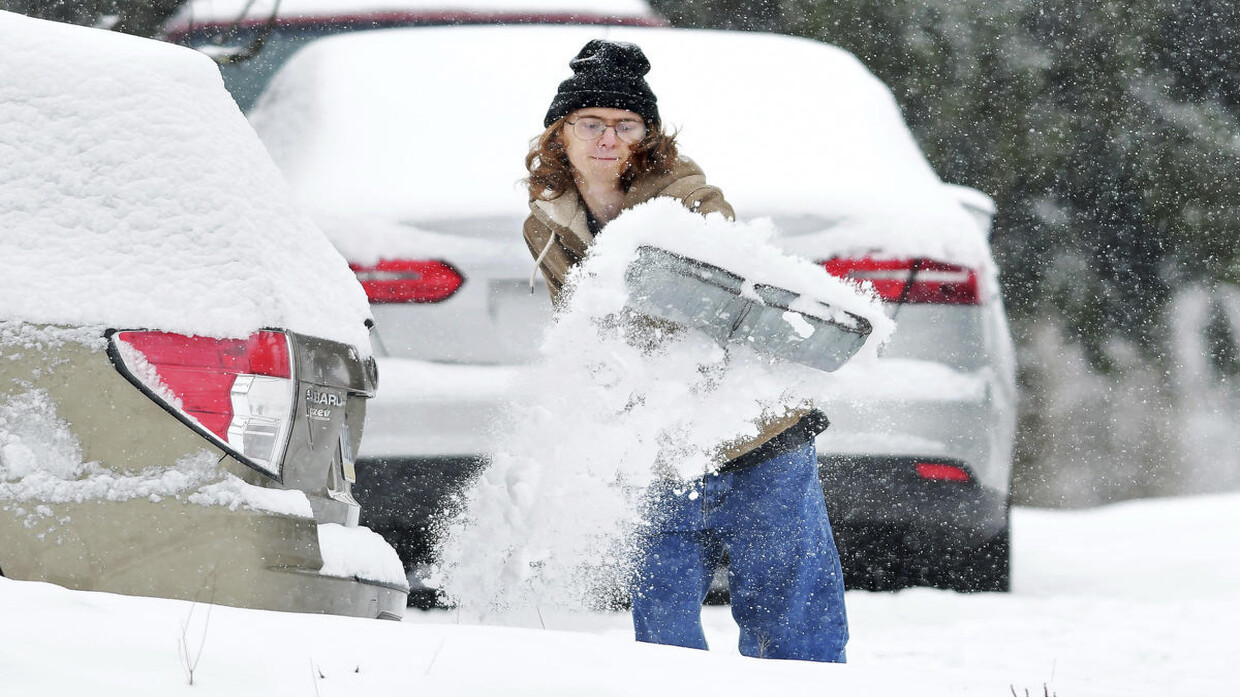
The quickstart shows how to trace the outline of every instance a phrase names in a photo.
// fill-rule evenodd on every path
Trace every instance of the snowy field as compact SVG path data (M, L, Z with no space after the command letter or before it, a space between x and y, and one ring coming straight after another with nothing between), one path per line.
M185 694L200 696L487 695L854 695L903 697L945 695L1029 695L1159 697L1240 694L1234 663L1240 625L1240 551L1234 543L1240 520L1240 494L1142 501L1074 512L1019 509L1013 513L1014 591L1008 595L966 595L919 589L892 594L850 593L850 663L842 666L746 659L735 653L736 630L723 607L706 609L712 653L632 643L627 615L566 615L548 611L514 619L525 627L461 626L452 611L409 611L404 623L257 611L70 591L51 585L0 580L0 613L7 629L0 637L0 695L90 695L94 697ZM187 663L195 666L191 688Z

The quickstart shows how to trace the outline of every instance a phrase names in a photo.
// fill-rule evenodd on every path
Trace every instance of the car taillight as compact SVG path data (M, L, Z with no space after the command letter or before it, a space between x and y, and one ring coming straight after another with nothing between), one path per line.
M364 288L371 303L434 303L446 300L461 288L465 279L455 268L445 262L436 260L392 260L384 259L373 265L349 264Z
M152 331L115 331L111 336L112 355L122 373L173 414L247 464L278 479L294 415L295 383L289 337L282 332L260 331L245 339L220 339Z
M967 470L960 466L950 464L930 462L919 462L914 466L918 476L925 480L934 481L966 482L970 481L971 477Z
M925 259L874 259L869 257L851 258L838 257L821 262L828 272L838 277L869 282L883 301L916 304L976 305L981 303L977 273L972 268Z

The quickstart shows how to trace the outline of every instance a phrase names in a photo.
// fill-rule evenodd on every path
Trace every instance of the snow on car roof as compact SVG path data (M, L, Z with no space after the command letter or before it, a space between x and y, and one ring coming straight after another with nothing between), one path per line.
M283 328L349 343L369 352L367 299L343 260L312 221L293 206L285 182L225 89L211 59L189 49L121 34L32 19L0 11L0 179L0 319L35 323L158 329L214 336L244 336L261 327Z
M429 13L443 14L466 13L516 15L565 14L637 18L656 17L646 0L279 0L278 13L280 17L324 17L380 13ZM192 23L232 21L269 17L278 0L192 0L183 6L169 23L171 27L181 27Z
M909 132L890 90L848 52L819 42L769 34L629 27L512 26L393 29L326 38L312 43L290 59L253 110L250 118L302 202L319 211L366 213L416 223L462 216L524 216L528 197L519 183L530 139L542 132L542 119L559 82L571 75L567 63L587 40L600 37L638 43L654 65L648 76L665 123L679 132L680 150L703 166L711 182L720 186L740 216L777 215L808 217L821 223L793 242L822 249L815 233L829 226L838 240L849 234L862 248L881 237L907 248L922 246L924 255L967 260L986 257L984 236L957 196L934 173Z

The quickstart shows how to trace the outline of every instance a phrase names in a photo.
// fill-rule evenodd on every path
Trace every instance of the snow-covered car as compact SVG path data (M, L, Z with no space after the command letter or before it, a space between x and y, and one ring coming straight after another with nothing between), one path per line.
M190 0L166 23L162 33L167 40L204 51L220 59L225 84L243 110L248 110L281 64L306 42L328 35L361 30L418 26L486 24L559 24L665 26L667 22L650 8L646 0Z
M654 65L648 77L665 120L679 135L682 151L697 161L744 219L770 218L782 248L825 265L832 273L872 284L899 327L872 368L844 366L825 410L833 424L817 441L826 496L851 587L890 588L911 584L998 590L1008 588L1008 492L1015 413L1014 355L988 241L993 204L983 193L942 182L919 151L888 88L847 52L817 42L773 35L650 28L458 27L394 30L320 40L291 58L252 112L251 121L307 208L353 265L371 300L384 389L370 407L358 473L371 525L396 545L407 565L420 564L426 553L425 527L444 497L485 460L519 366L534 359L550 314L547 292L519 232L527 211L523 159L571 58L587 40L599 37L638 43Z
M369 340L367 300L345 262L311 221L293 206L283 178L221 84L216 65L196 51L160 42L0 12L0 278L0 574L10 579L56 583L70 588L193 600L245 607L400 619L409 589L397 554L378 534L358 525L359 507L351 492L357 447L377 377Z

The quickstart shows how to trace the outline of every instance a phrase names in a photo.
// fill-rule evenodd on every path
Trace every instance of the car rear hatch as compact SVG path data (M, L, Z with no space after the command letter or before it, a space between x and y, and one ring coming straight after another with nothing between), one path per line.
M352 496L352 487L357 478L354 465L365 416L366 400L374 396L377 383L377 370L373 357L361 358L354 347L332 341L294 334L298 382L296 415L285 459L283 485L306 492L319 523L333 522L352 526L358 523L359 506Z

